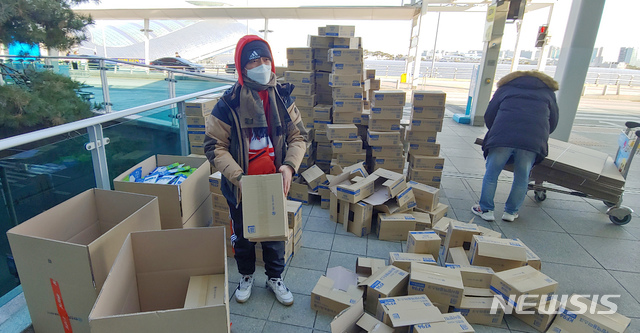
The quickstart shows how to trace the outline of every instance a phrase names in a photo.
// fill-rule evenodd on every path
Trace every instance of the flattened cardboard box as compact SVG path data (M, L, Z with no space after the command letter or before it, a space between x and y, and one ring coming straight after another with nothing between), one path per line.
M243 227L244 237L251 241L270 240L286 241L288 238L288 225L286 205L286 200L284 196L282 176L279 173L266 175L244 176L242 180L243 196L243 215L245 221L253 221L256 223L244 223Z
M90 332L88 318L92 307L102 287L121 246L130 232L146 230L160 230L160 221L157 197L96 189L92 189L75 196L9 230L7 236L21 280L22 287L34 329L40 332L66 332L63 323L75 332ZM56 305L56 298L60 298L64 305L64 310L61 314Z
M502 298L507 302L515 307L518 306L518 297L522 295L536 295L539 297L533 297L528 299L526 304L527 308L536 307L542 302L548 301L555 292L558 286L557 282L546 275L536 270L530 266L525 266L495 273L491 283L491 291ZM545 298L541 296L548 296Z
M438 308L424 295L416 295L414 296L402 296L390 298L383 298L379 299L379 303L377 308L376 315L377 319L394 328L394 332L409 332L413 325L424 323L431 323L444 321L442 314Z
M453 269L431 265L413 262L411 265L411 274L408 289L408 295L415 295L424 294L431 300L439 304L455 306L459 306L462 300L464 288L460 271Z
M115 190L119 191L157 196L160 209L160 214L162 229L181 228L208 197L210 192L207 180L210 173L210 165L206 157L197 157L162 155L156 155L148 158L116 177L113 181ZM148 175L158 166L165 166L176 162L185 164L198 169L179 185L140 183L127 182L123 180L139 167L142 167L142 175Z
M361 286L366 286L365 310L371 313L376 313L379 298L383 298L397 296L406 294L406 290L409 277L409 273L394 266L386 266L386 267L375 272L367 279L363 282L358 284Z
M188 332L230 332L228 294L226 282L228 277L225 240L225 228L221 227L206 228L137 232L131 233L123 244L100 294L97 299L89 317L89 321L92 333L111 333L115 330L122 333L157 332L161 333ZM224 274L225 303L185 309L184 304L190 276Z
M475 331L471 325L467 321L460 313L443 313L444 322L426 323L414 325L412 333L474 333Z

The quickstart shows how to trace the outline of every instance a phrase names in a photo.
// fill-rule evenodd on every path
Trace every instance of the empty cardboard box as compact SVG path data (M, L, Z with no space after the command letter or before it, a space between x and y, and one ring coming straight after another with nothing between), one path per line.
M243 218L245 222L243 225L244 237L251 241L286 241L288 238L288 220L286 206L286 200L284 196L282 175L278 173L274 174L244 176L242 179L243 199Z

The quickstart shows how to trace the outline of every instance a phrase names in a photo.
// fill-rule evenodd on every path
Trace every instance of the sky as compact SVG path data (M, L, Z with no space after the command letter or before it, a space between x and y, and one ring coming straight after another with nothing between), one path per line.
M332 24L356 26L356 36L362 37L363 48L373 51L381 51L393 54L407 54L408 50L411 25L409 21L368 21L352 20L348 21L306 20L301 21L285 20L269 20L269 29L273 31L268 38L276 57L283 56L286 48L306 46L307 36L317 34L317 27ZM616 61L621 47L640 47L640 21L637 14L640 10L640 1L624 0L606 0L598 35L594 48L603 47L604 61ZM485 12L467 13L463 12L455 13L441 13L436 47L437 50L454 51L482 50L483 46L482 40ZM223 3L235 6L263 6L356 5L403 5L402 0L269 0L227 0L210 2ZM549 29L550 45L561 47L573 0L547 0L543 2L554 3ZM535 50L534 44L539 26L547 23L549 16L549 7L524 14L519 42L521 50ZM180 7L187 5L184 0L138 0L134 2L127 0L101 0L99 7L127 8ZM420 43L422 49L430 50L434 48L438 13L431 12L426 14L423 24ZM517 32L515 24L506 24L501 50L515 50ZM264 29L264 20L248 20L250 28L257 30ZM97 5L85 4L86 7Z

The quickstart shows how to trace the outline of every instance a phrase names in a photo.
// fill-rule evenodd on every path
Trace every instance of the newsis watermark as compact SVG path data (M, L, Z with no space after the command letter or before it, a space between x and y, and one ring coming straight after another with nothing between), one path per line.
M567 304L572 305L571 313L580 314L593 314L608 315L616 313L618 306L611 300L622 297L619 295L611 295L607 294L603 295L579 295L575 294L571 295L531 295L512 295L506 296L498 295L494 295L490 313L494 314L498 313L499 309L506 314L535 314L537 313L546 315L553 314L560 314L564 313ZM599 306L598 301L600 302L601 306Z

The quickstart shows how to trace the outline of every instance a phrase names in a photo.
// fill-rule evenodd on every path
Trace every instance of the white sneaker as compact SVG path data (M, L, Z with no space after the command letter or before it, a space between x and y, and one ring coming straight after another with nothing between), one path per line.
M238 303L243 303L247 301L251 295L251 292L254 280L252 275L244 275L241 279L237 288L235 292L235 298Z
M271 278L266 281L266 287L272 291L273 291L277 299L281 304L289 306L293 304L293 296L289 289L285 286L281 278Z
M512 222L519 217L518 213L510 214L511 213L504 212L502 218L502 220L509 222Z
M475 204L471 209L474 214L480 216L483 220L488 221L493 221L495 220L494 213L493 211L483 211L480 206L481 205Z

